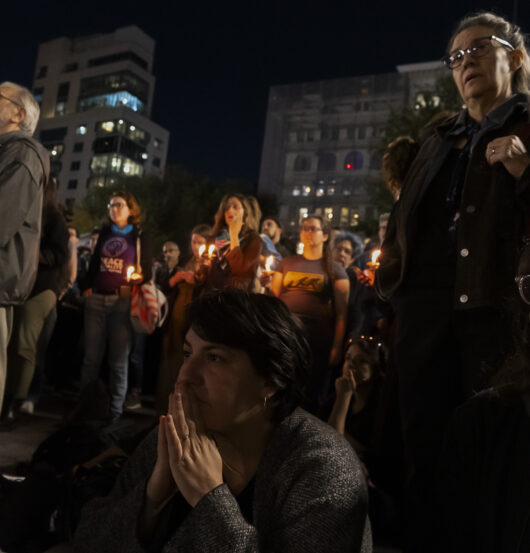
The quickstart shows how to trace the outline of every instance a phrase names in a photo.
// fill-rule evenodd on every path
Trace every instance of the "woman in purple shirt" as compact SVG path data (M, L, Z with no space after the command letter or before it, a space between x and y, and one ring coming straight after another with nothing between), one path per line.
M140 258L141 276L133 282L138 283L151 280L151 270L152 248L149 238L139 230L140 209L134 197L127 190L113 192L108 205L109 221L101 230L90 264L84 288L86 299L84 317L85 351L81 373L82 387L99 378L103 357L106 346L109 369L109 386L111 398L110 415L112 422L121 415L127 389L128 359L131 343L130 307L131 285L127 278L128 267L137 267L137 237L140 237Z

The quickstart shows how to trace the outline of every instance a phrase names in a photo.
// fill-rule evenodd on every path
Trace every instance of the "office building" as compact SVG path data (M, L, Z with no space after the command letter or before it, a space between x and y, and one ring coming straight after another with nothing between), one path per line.
M378 216L369 190L376 180L381 178L381 145L390 111L421 101L421 92L433 88L437 78L445 71L438 61L398 66L398 72L392 73L286 85L272 87L270 91L258 189L260 194L275 194L280 204L279 218L287 231L296 229L301 218L313 211L327 218L333 227L349 228L357 225L359 220L372 220Z
M152 71L155 41L135 25L118 29L111 33L74 38L62 37L40 44L38 52L33 91L41 106L41 117L36 135L50 152L52 173L59 181L58 200L70 208L84 197L89 187L110 185L121 177L149 174L162 174L166 161L169 137L169 132L150 119L155 82Z

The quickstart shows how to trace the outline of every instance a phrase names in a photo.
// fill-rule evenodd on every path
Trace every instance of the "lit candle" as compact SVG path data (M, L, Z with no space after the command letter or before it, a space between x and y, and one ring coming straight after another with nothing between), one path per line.
M381 254L381 250L379 249L372 251L372 254L371 259L373 267L378 267L379 265L379 264L378 260Z
M265 272L271 272L272 265L274 261L274 257L275 256L271 255L267 257L265 265Z
M213 244L212 243L209 247L208 252L208 257L211 259L214 253L215 249L215 245Z
M138 281L142 279L142 275L136 272L135 271L135 267L130 265L127 269L127 274L126 278L127 282L133 281Z
M205 245L201 245L198 252L199 253L199 257L203 257L201 256L203 255L206 248L206 246Z

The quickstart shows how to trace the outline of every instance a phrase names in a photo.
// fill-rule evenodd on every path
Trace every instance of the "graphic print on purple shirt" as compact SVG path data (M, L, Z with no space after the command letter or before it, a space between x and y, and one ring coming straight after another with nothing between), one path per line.
M115 290L127 283L126 279L127 269L131 265L135 266L136 254L136 245L133 231L123 235L111 233L101 246L99 270L97 273L95 281L95 289L106 290Z

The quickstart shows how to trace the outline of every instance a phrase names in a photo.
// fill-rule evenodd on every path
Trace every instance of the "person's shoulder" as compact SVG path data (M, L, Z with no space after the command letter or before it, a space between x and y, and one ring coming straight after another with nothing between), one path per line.
M342 264L336 261L333 261L333 272L335 280L349 280L348 274L347 274L346 270Z
M350 444L329 425L299 407L289 416L284 419L278 426L273 437L274 442L273 446L277 456L281 459L283 451L287 457L283 460L293 467L309 467L316 472L321 473L332 471L336 474L343 472L353 476L361 474L360 463Z
M16 131L4 142L5 153L11 160L16 161L24 165L36 166L40 168L49 158L48 152L38 141L28 134Z

